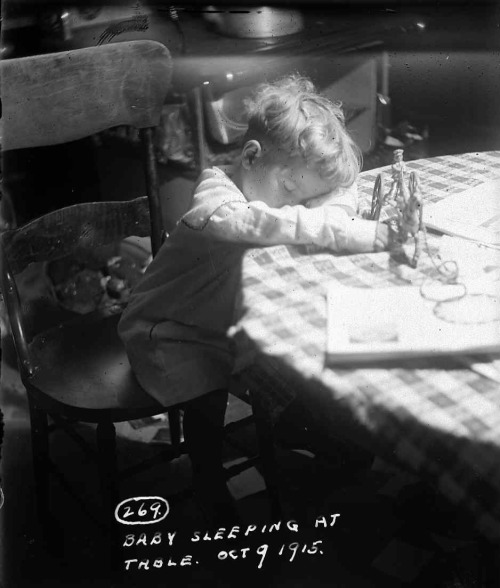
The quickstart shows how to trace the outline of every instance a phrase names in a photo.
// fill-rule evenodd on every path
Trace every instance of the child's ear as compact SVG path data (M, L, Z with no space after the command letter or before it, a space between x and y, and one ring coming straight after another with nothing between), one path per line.
M250 169L255 162L262 154L262 147L260 143L256 140L250 140L245 143L242 149L242 156L241 158L243 167L246 169Z

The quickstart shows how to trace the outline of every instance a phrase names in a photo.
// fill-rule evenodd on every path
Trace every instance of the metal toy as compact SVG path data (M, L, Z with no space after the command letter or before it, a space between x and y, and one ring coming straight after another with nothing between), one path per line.
M399 149L394 151L394 160L391 171L392 177L390 188L386 193L383 189L383 174L378 175L375 184L372 199L370 218L378 221L383 207L389 205L396 209L396 217L389 221L394 227L396 234L395 245L400 248L407 242L409 237L413 237L415 246L413 256L409 263L412 267L416 267L421 251L421 233L423 229L423 202L419 180L416 172L411 172L407 182L408 172L403 157L403 150Z

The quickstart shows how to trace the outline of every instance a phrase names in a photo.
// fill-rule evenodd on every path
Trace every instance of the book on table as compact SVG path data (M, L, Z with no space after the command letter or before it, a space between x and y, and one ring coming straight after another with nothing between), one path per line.
M409 357L459 354L500 353L500 179L495 179L448 197L434 204L424 205L424 221L426 225L441 232L439 255L434 259L437 264L453 261L458 269L457 284L448 285L436 279L426 284L375 288L354 288L332 283L327 287L327 312L328 320L327 357L330 362L355 362Z
M342 286L337 283L329 285L327 291L327 361L341 363L392 359L409 357L462 354L495 353L500 351L500 311L498 282L492 281L488 284L483 283L474 288L472 281L465 291L463 285L430 284L424 291L425 298L419 286L400 286L381 288L358 288Z

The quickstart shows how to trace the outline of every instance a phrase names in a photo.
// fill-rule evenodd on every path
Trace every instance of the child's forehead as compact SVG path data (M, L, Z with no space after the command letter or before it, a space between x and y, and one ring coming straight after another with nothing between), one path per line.
M320 175L319 171L303 163L294 167L291 173L293 180L297 188L310 197L316 197L331 192L334 188L332 180L324 178Z

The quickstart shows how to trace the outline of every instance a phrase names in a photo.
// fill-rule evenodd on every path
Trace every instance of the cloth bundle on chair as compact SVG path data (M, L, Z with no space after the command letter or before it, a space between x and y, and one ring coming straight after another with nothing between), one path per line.
M46 529L53 525L48 506L49 473L57 471L48 454L49 444L48 433L54 425L63 429L83 447L83 441L71 427L75 421L96 424L97 450L87 449L87 454L97 458L103 501L103 527L116 532L114 512L118 499L115 428L113 423L164 413L165 409L140 388L132 373L116 329L118 315L98 313L82 316L72 315L69 321L40 332L33 331L33 309L22 304L15 280L30 264L49 262L83 250L90 250L116 243L129 236L151 237L152 253L156 253L162 242L162 219L151 132L159 122L162 107L171 83L172 63L168 50L160 43L149 41L134 41L104 46L9 60L0 63L3 116L2 146L3 150L64 143L119 125L130 125L139 128L143 137L147 196L126 202L97 202L73 205L47 214L17 229L2 233L1 241L1 285L17 353L21 377L29 398L36 492L40 519ZM169 412L172 442L164 458L175 458L182 452L178 410ZM55 423L49 426L48 417Z

